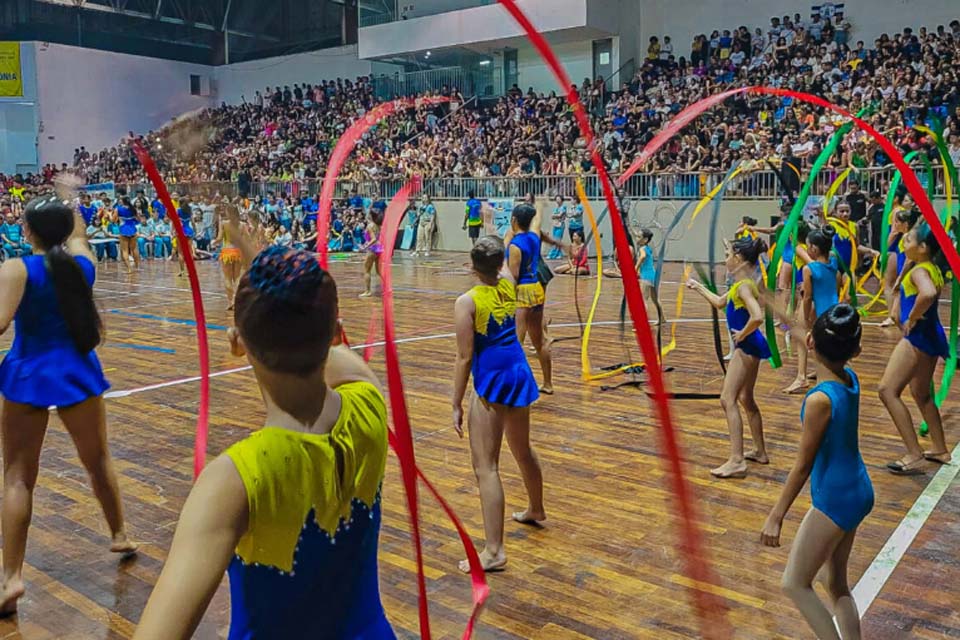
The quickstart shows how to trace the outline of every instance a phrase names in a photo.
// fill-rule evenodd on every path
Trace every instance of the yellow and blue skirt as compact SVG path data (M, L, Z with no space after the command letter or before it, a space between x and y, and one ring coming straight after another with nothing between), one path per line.
M538 282L533 283L519 284L516 289L516 304L517 308L535 308L542 307L545 302L545 292L542 284Z

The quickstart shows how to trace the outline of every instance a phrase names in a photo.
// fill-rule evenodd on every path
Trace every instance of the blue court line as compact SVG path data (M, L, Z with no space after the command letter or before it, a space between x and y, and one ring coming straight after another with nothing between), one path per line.
M167 354L172 354L176 353L174 349L165 348L147 345L120 343L107 343L106 346L118 348L130 349L148 351Z
M168 317L149 314L136 313L119 310L110 310L109 313L140 319L153 320L188 326L196 326L196 321L192 320ZM208 330L226 331L229 327L213 324L207 324Z

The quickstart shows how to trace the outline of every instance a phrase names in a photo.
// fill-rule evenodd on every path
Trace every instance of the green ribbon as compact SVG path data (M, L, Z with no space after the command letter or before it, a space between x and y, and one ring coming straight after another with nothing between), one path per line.
M960 281L954 277L951 292L951 302L949 348L949 356L945 364L939 389L934 396L934 400L937 407L941 407L949 392L958 365L958 327L960 327ZM953 163L942 135L942 123L935 119L933 140L941 157L945 169L949 174L953 188L957 190L957 169ZM941 213L941 222L947 227L952 212L946 206ZM960 251L960 230L954 229L957 250ZM925 436L929 430L927 423L923 422L920 428L920 435ZM929 184L933 185L933 176L931 172Z
M827 145L812 165L809 178L803 186L797 200L794 204L787 220L777 237L776 246L773 256L768 266L766 277L768 290L773 294L776 289L776 267L782 258L785 242L788 237L795 237L795 233L804 208L813 188L817 176L830 158L836 151L843 139L854 128L854 121L849 121L839 127ZM766 313L766 337L771 353L770 363L773 368L778 368L783 365L776 337L774 317L768 307ZM868 115L872 108L867 106L855 115L858 119Z
M892 210L895 197L902 180L902 174L898 170L892 179L885 204L882 221L880 242L881 246L881 266L880 271L881 275L885 273L888 256L888 247L884 247L890 232L890 214ZM920 154L928 177L927 184L928 197L933 200L935 189L931 163L925 154ZM912 151L904 157L905 162L910 163L921 151Z

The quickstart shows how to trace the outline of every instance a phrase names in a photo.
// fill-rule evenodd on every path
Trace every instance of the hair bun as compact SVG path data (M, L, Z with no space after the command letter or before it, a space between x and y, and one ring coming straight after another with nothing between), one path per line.
M249 276L251 284L260 292L280 300L297 305L309 305L328 276L327 272L321 268L316 256L310 252L275 246L264 250L255 258L250 268Z
M831 330L838 336L842 338L852 338L858 336L862 329L861 319L859 314L852 306L845 304L837 304L830 310Z
M822 233L826 236L831 239L836 235L836 231L834 227L830 225L823 225L821 228Z

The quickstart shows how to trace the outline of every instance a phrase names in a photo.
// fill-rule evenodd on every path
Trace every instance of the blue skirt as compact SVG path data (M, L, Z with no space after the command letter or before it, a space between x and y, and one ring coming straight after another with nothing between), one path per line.
M522 348L515 339L512 345L489 347L474 355L472 369L475 390L478 396L489 402L510 407L526 407L532 405L539 397L539 391L534 377Z
M136 222L131 220L132 221L125 221L121 224L120 229L120 237L132 237L137 235L137 226Z
M742 350L747 354L762 360L768 359L772 356L768 343L760 331L753 331L747 338L736 345L736 348Z
M949 344L943 326L938 322L927 322L925 318L916 324L911 332L906 338L915 348L928 355L940 358L946 359L950 356Z
M59 346L41 353L21 354L15 350L8 354L0 366L0 392L7 400L40 408L71 406L103 394L110 386L104 375L97 355L93 350L84 356L71 346Z

